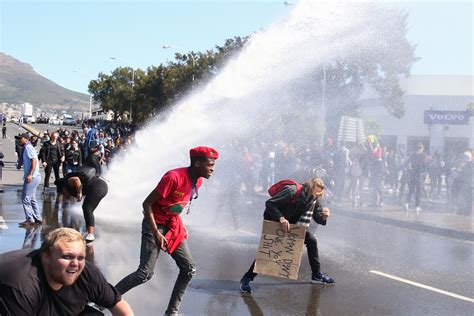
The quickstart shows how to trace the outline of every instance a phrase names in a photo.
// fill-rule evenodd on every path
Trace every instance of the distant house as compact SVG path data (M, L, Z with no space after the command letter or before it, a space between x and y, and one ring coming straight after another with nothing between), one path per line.
M112 121L114 117L114 112L111 110L105 111L101 108L97 109L91 111L92 114L91 119L98 121L102 120L105 121Z

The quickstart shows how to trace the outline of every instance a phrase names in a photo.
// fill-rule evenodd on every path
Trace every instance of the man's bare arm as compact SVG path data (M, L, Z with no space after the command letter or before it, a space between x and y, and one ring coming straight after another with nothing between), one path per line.
M116 305L110 309L110 312L115 316L133 316L134 314L131 308L128 303L124 300L122 298Z

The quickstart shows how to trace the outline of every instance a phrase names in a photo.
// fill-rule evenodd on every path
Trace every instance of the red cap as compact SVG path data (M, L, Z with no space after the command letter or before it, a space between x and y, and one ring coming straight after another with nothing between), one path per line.
M204 146L201 146L193 148L190 151L190 157L202 157L207 158L218 159L219 155L219 154L215 149L208 147Z

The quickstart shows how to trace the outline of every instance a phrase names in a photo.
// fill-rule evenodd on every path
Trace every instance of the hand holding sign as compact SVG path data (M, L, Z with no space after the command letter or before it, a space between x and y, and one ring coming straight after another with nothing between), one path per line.
M286 233L290 231L290 224L286 218L282 216L279 220L282 231Z
M283 217L280 223L271 221L264 221L262 231L259 249L256 258L254 272L274 276L297 280L306 230L304 226L291 224Z

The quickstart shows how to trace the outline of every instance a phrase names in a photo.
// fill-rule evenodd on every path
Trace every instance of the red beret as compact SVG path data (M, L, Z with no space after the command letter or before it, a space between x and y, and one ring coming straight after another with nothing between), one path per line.
M208 147L204 146L201 146L193 148L190 151L190 157L202 157L207 158L218 159L219 155L219 154L215 149Z

